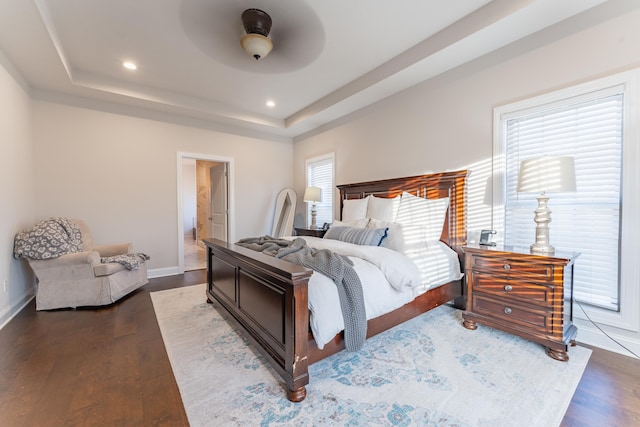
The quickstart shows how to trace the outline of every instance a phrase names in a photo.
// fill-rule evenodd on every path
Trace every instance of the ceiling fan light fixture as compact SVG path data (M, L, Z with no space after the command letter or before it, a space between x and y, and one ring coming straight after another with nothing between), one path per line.
M259 9L247 9L242 14L242 23L246 33L241 39L241 44L244 50L251 56L258 60L267 56L273 48L273 44L268 37L271 29L272 23L271 17L265 12Z
M270 39L266 37L259 34L245 34L241 39L241 44L244 50L251 56L258 60L265 57L269 54L273 47L273 45Z

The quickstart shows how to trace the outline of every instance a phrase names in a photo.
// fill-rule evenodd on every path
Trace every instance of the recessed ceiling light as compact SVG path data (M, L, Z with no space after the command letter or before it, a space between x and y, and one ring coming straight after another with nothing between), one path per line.
M123 62L122 66L123 65L126 68L130 70L135 70L137 69L137 65L135 63L131 62Z
M270 100L266 102L266 105L271 108L275 107L275 105L276 105L274 101Z

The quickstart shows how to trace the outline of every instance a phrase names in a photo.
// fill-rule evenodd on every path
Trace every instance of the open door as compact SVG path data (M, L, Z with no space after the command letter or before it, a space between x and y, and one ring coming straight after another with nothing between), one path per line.
M178 254L180 261L178 271L189 271L207 268L207 260L205 246L201 239L214 238L226 241L234 238L232 194L233 188L233 158L218 158L206 154L178 153L178 187L181 212L178 223L179 229Z
M208 218L210 225L209 229L213 238L227 241L228 237L228 182L227 163L220 163L210 168L210 214Z

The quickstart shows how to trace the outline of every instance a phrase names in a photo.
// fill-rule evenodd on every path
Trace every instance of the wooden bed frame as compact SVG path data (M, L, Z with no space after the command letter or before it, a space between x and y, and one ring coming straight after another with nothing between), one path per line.
M302 401L306 396L306 386L309 382L308 365L344 349L343 334L339 334L320 351L310 333L307 286L313 270L224 241L204 239L208 255L207 294L208 302L217 302L228 320L256 347L286 383L288 399L295 402ZM457 252L462 264L462 247L466 242L466 199L465 184L467 171L457 171L344 185L339 186L342 210L342 200L363 198L369 195L392 198L406 191L420 197L431 199L449 197L450 201L441 239ZM384 315L368 321L367 337L378 334L447 302L454 300L457 308L464 308L463 280L458 280L429 290L404 306Z

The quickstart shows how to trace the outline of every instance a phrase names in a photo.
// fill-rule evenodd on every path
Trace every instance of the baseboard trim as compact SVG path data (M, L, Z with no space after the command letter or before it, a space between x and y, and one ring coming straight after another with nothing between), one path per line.
M171 267L154 269L148 270L147 275L148 279L155 278L182 274L185 272L180 270L181 269L177 266Z
M35 294L30 293L26 295L19 301L17 303L7 307L0 314L0 330L7 324L34 298L35 298Z
M596 328L592 326L582 326L584 325L578 327L577 342L596 347L630 357L635 357ZM611 337L640 356L640 341L617 335L607 332Z

